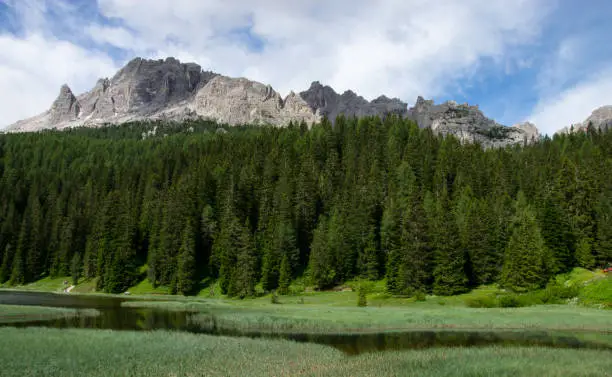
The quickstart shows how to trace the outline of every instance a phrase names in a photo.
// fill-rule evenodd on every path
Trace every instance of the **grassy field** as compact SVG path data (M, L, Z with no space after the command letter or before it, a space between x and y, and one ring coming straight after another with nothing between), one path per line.
M57 319L61 318L72 317L78 314L96 315L97 311L92 309L82 310L63 308L42 307L32 306L6 305L0 305L0 324L8 324L17 322L47 320Z
M62 291L73 283L70 277L47 277L34 282L29 284L18 286L9 286L6 284L0 286L4 289L26 290L31 291L56 292L64 292ZM68 281L68 285L64 285L64 281Z
M551 305L520 308L473 308L433 305L426 302L415 303L406 307L368 307L364 308L339 306L331 307L324 304L284 304L276 305L253 300L247 301L201 300L190 299L169 301L136 301L122 303L126 307L150 307L174 310L186 310L202 312L193 319L202 323L210 322L213 316L217 327L245 331L292 332L322 333L329 332L349 332L394 331L422 329L517 329L612 332L612 314L608 310L562 305Z
M302 344L289 341L217 337L179 333L159 332L138 333L97 330L73 330L0 328L0 375L5 376L254 376L491 376L611 376L612 359L609 351L495 347L475 348L436 348L427 350L378 352L349 357L334 348L311 344Z

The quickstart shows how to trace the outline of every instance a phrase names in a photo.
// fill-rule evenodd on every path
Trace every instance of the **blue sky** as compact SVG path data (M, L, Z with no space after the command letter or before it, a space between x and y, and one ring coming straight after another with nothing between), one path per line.
M222 2L210 0L54 0L0 0L0 105L0 126L40 113L49 107L64 82L77 93L90 89L98 78L109 76L134 56L157 58L172 56L230 76L244 76L270 84L283 95L308 88L310 82L317 80L330 85L340 92L351 89L371 100L381 94L398 97L412 105L418 94L441 102L449 99L479 105L486 115L508 125L527 120L533 121L543 132L551 134L562 127L584 120L596 106L612 105L612 50L609 46L609 37L612 33L612 2L601 0L582 1L572 0L441 0L434 2L423 0L338 0L334 1L228 0Z

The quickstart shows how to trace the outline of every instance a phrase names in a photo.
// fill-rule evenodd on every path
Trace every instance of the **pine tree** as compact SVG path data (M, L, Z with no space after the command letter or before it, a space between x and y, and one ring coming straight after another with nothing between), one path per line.
M434 282L433 289L434 294L443 296L459 294L467 291L468 279L465 272L466 258L465 252L460 245L456 221L453 213L448 206L446 193L443 189L442 195L437 200L434 209L435 212L429 215L432 220L431 226L434 230L434 243L435 267L433 271Z
M360 264L362 266L362 277L369 280L378 280L380 272L379 271L379 263L378 248L376 242L375 228L372 226L368 234L366 242L365 247L361 255L361 259Z
M310 276L312 284L319 289L325 288L330 286L336 282L336 274L333 261L334 261L333 256L329 247L328 222L327 218L322 215L319 219L317 227L314 232L313 241L311 248L310 260L309 264Z
M574 265L573 256L573 235L569 221L563 212L560 205L551 197L544 199L540 225L541 223L541 231L545 241L546 247L551 251L553 259L552 271L555 273L561 273L566 272Z
M548 280L548 271L550 259L533 210L527 201L523 193L519 192L516 205L516 212L512 227L512 234L506 249L501 278L501 282L504 287L517 291L523 291L535 289L542 287Z
M399 281L400 268L402 264L402 255L400 247L400 239L401 235L399 223L400 223L400 214L395 201L391 197L384 211L381 222L381 247L386 259L386 287L389 292L398 293L401 291L401 284Z
M182 241L178 257L177 286L177 291L185 295L193 293L197 287L197 270L196 261L195 238L195 234L190 220L187 220L187 223L183 232Z
M281 263L280 267L279 284L279 292L281 295L285 295L289 293L289 289L291 278L291 269L288 256L284 253Z
M597 238L595 244L595 263L599 266L606 266L607 263L612 263L612 199L607 195L612 195L612 194L608 193L600 196L596 210L596 218Z
M8 281L10 277L11 273L11 268L13 256L13 250L11 245L7 244L3 255L2 262L0 266L0 285Z
M250 231L250 225L247 220L246 224L240 227L235 242L235 246L237 254L236 258L237 266L234 271L229 287L228 292L230 296L235 296L240 298L251 297L255 295L256 271L256 266L257 262L254 245Z
M579 240L576 249L576 258L579 265L580 266L587 269L592 269L595 265L595 259L593 255L592 248L592 240L587 238L583 238Z
M28 225L27 219L24 217L19 235L17 249L12 261L12 267L10 279L10 285L22 285L26 282L25 271L25 260L27 251L27 247L29 242Z
M77 252L73 256L71 264L71 273L72 281L73 285L77 285L82 274L82 270L83 266L82 262L81 253Z

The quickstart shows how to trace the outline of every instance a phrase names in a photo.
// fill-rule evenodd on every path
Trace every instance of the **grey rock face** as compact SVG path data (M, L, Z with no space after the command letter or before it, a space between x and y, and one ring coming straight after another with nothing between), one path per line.
M60 93L52 105L50 110L49 121L53 123L58 123L75 120L79 116L80 110L80 105L70 88L66 85L63 85L60 90Z
M269 124L281 126L287 124L291 121L304 121L308 123L312 123L318 120L314 113L309 110L305 102L291 93L285 100L270 86L242 78L235 79L223 76L217 76L201 88L196 95L193 105L194 112L199 116L216 120L223 123L234 124Z
M8 131L34 131L47 128L62 128L80 126L95 126L107 123L120 123L139 120L156 120L183 121L188 119L207 118L231 125L244 124L266 124L284 126L291 122L305 122L309 124L320 121L324 115L333 121L339 115L354 117L394 114L414 120L422 127L431 127L434 132L445 135L453 134L463 142L480 142L486 147L505 145L533 140L538 137L537 129L532 124L523 124L512 127L505 127L484 116L477 106L459 105L452 101L438 105L419 96L413 108L408 109L407 104L398 99L384 96L368 101L350 90L340 94L316 81L312 83L308 90L298 93L292 92L284 98L270 86L243 78L231 78L207 71L203 71L199 65L192 63L182 63L172 57L162 60L148 60L137 58L131 61L111 78L101 78L91 90L76 97L67 86L63 86L58 97L49 110L35 117L21 121L9 127Z
M495 147L504 147L512 144L533 142L539 138L539 134L535 126L529 123L519 124L512 127L508 127L498 124L493 120L488 118L479 110L478 106L471 106L467 104L458 104L452 100L436 106L433 101L418 97L414 107L409 110L407 116L417 122L421 128L430 127L434 133L444 135L452 135L458 138L463 143L479 143L486 148Z
M589 125L596 129L605 130L612 127L612 106L603 106L593 111L593 113L583 122L582 126L585 130Z
M560 134L574 132L585 132L589 126L597 130L602 130L612 129L612 106L604 106L594 110L590 116L583 122L567 127L565 127L557 132Z
M350 90L345 92L341 95L337 94L330 86L323 86L320 82L316 81L311 84L309 89L299 94L317 115L324 116L333 121L338 115L343 114L348 117L358 116L357 117L376 115L383 115L393 113L404 116L407 112L407 105L398 99L390 99L385 96L381 96L370 102Z

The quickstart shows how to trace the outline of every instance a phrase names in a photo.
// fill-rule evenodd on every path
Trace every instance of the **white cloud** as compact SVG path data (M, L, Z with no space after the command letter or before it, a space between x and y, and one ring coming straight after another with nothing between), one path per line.
M244 76L271 84L284 95L290 90L306 90L311 81L318 80L340 91L352 89L370 99L384 93L411 102L419 95L427 97L438 96L456 88L456 80L475 77L482 59L494 60L503 72L508 62L522 57L507 53L515 47L537 41L543 19L546 15L550 2L543 0L383 0L379 1L351 0L324 1L238 0L155 0L97 0L100 13L114 20L114 26L93 24L88 20L78 20L77 7L66 1L36 0L12 0L8 3L19 8L28 36L23 38L5 35L1 37L7 48L0 52L0 102L12 104L1 111L7 114L1 124L33 115L49 107L61 84L66 81L77 93L93 86L98 76L111 74L116 67L111 58L103 53L88 51L74 43L83 44L83 35L104 48L111 45L139 56L154 58L174 56L184 61L194 61L209 69L231 76ZM70 30L84 30L71 41L58 41L49 31L51 20L41 18L46 7L62 4L70 21ZM253 49L234 32L247 29L264 42L262 50ZM18 96L11 87L20 87ZM44 64L45 75L38 74Z
M99 44L108 44L118 48L132 50L139 50L143 48L140 39L135 36L129 31L121 27L111 27L94 24L91 24L85 30L86 34L94 41Z
M150 51L155 58L173 54L182 60L194 58L204 66L225 74L237 76L255 75L254 79L270 83L282 92L304 89L314 80L319 80L341 91L351 88L370 99L383 93L412 101L417 95L432 96L441 94L453 80L473 74L482 57L500 58L511 47L532 41L537 35L539 26L546 9L543 1L519 0L495 1L475 0L455 1L393 0L372 2L351 0L294 2L256 0L247 2L235 0L221 2L210 0L159 0L142 7L142 2L135 0L99 0L102 14L119 19L138 33L144 44L134 49L136 53ZM230 30L248 27L266 43L262 52L249 51L241 41L227 39Z
M46 38L38 34L34 34L23 38L18 38L6 35L0 35L0 112L0 126L11 124L18 120L34 115L48 109L55 98L59 93L59 87L66 82L76 94L90 89L99 77L105 77L113 73L117 68L111 59L105 56L87 51L70 43Z
M542 133L546 133L552 136L557 131L564 127L583 122L591 113L595 109L602 106L612 104L612 67L608 67L592 75L580 83L561 92L541 99L534 109L529 119L535 123Z

